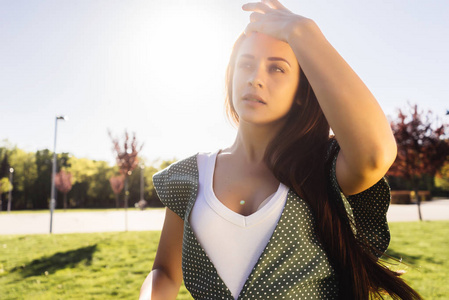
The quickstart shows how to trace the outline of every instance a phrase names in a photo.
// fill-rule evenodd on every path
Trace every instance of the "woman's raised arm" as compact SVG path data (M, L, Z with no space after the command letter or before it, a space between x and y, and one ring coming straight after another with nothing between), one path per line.
M244 10L253 11L250 17L251 21L245 31L247 35L254 31L270 35L286 42L290 45L302 69L306 75L313 89L321 107L340 145L341 150L337 159L337 179L342 190L347 195L356 194L372 186L384 175L395 159L397 148L389 123L376 99L358 76L326 39L314 21L292 13L276 0L266 0L258 3L250 3L243 6Z

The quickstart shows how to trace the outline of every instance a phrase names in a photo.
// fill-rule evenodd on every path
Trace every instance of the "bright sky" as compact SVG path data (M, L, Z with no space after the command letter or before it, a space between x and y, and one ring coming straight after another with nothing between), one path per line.
M22 0L0 0L0 140L7 139L12 144L29 151L53 147L55 115L69 115L69 121L58 123L57 151L69 152L75 156L113 162L112 145L107 134L108 127L115 135L122 135L125 129L136 134L138 140L145 143L142 154L147 160L185 157L201 151L212 151L232 144L236 131L226 120L223 107L225 69L233 43L248 22L249 14L240 10L243 0L165 0L161 1L139 0L81 0L77 1L59 0L26 1ZM449 117L444 115L449 104L449 2L438 0L419 1L409 0L360 1L356 0L326 1L284 0L283 4L295 12L315 20L328 39L365 82L377 98L387 115L394 116L396 108L406 106L407 102L418 103L420 107L432 110L448 123Z

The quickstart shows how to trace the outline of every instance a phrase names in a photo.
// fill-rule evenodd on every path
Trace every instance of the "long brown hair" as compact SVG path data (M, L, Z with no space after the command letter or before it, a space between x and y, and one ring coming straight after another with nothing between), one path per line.
M341 299L366 299L377 296L382 298L382 293L387 293L395 299L421 299L420 295L410 287L399 277L400 273L391 270L379 263L377 256L372 253L378 250L369 246L368 242L357 240L351 228L351 223L341 201L330 201L331 191L328 190L328 176L331 165L331 159L335 154L327 154L330 138L330 128L306 76L300 67L300 77L294 103L287 117L285 124L274 139L270 142L266 150L264 160L277 179L284 184L292 189L309 204L316 221L316 233L337 274ZM232 104L232 81L238 49L246 37L242 34L235 43L227 69L226 80L227 94L225 104L228 118L238 125L239 118Z

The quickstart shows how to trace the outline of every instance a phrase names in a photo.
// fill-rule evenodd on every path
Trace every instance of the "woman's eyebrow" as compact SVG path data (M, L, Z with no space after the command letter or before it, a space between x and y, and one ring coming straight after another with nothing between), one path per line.
M244 54L240 55L240 58L245 58L252 59L256 58L252 55L250 54Z
M281 57L268 57L267 60L270 61L282 61L288 64L289 67L291 67L290 63L285 59ZM255 57L253 55L249 54L242 54L240 57L251 59L254 59Z
M285 59L280 57L270 57L266 60L273 61L282 61L286 63L291 67L290 63Z

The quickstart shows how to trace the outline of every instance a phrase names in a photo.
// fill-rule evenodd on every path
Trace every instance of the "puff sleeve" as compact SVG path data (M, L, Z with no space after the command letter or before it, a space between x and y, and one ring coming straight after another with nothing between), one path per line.
M336 162L339 150L339 146L336 140L332 140L329 147L328 158L331 164L330 168L329 181L331 195L335 198L334 201L342 201L348 216L351 222L352 229L357 239L369 244L371 253L379 257L387 250L390 240L390 233L386 216L390 201L390 188L388 182L384 177L371 187L363 192L353 195L347 197L342 193L337 181L336 174Z
M193 204L197 194L198 186L198 173L196 155L190 157L177 162L153 175L153 183L157 194L163 205L171 210L184 220L190 203Z

